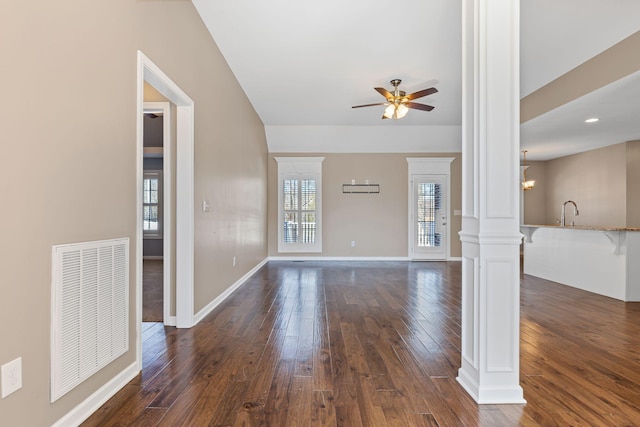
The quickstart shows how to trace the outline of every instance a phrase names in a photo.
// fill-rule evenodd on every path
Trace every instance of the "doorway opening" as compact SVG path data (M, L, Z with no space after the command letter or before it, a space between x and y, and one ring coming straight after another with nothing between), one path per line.
M148 84L175 106L175 139L170 139L175 145L175 191L170 187L168 192L165 179L165 194L171 194L170 206L175 206L175 216L170 209L167 216L167 210L163 209L165 225L175 221L175 233L169 233L169 242L163 242L164 257L175 258L175 323L177 327L188 328L193 325L194 309L193 299L194 269L194 132L193 125L194 103L182 90L147 57L138 50L137 85L137 132L136 143L137 171L136 178L137 196L136 221L137 225L136 242L136 337L136 357L138 368L142 369L142 322L143 242L143 223L144 201L142 184L144 173L144 84ZM164 319L166 325L171 319L170 315ZM163 155L172 155L165 152L163 147Z
M172 191L173 187L172 180L172 150L173 146L171 138L172 120L171 109L169 101L155 102L145 101L144 106L143 139L144 143L142 188L143 194L143 290L142 294L143 304L142 322L161 322L168 326L176 326L175 308L173 304L172 292L175 288L172 276L175 266L172 244L174 240L173 212L174 208ZM159 97L152 88L145 85L145 99Z

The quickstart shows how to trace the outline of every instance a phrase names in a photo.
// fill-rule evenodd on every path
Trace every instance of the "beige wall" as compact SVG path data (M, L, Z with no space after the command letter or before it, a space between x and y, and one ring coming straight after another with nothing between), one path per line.
M561 215L561 208L564 201L572 200L577 203L581 215L574 219L571 205L567 210L567 223L574 220L577 225L616 226L623 227L627 225L627 144L623 143L543 162L533 162L527 177L536 180L536 188L525 193L525 223L532 224L538 223L555 224ZM539 208L533 200L540 200L543 194L545 199L542 203L546 208L545 217L541 218ZM539 181L543 184L540 188Z
M408 251L408 168L407 157L430 157L423 154L305 154L303 156L324 156L323 167L323 252L319 254L297 254L301 256L346 257L407 257ZM431 157L456 157L451 166L451 192L450 215L451 233L450 237L451 257L461 257L461 246L458 235L461 227L461 216L453 216L453 210L461 210L461 153L432 155ZM278 253L277 246L277 192L278 188L276 156L302 156L297 154L270 153L268 166L269 172L269 198L268 202L269 220L269 256L279 256L296 255ZM342 184L349 183L353 179L362 184L367 178L371 184L380 184L380 194L342 194ZM350 241L356 241L356 246L351 248Z
M523 98L520 105L520 122L523 123L598 89L640 70L640 57L637 53L640 48L640 30L549 83Z
M537 161L533 162L527 162L528 168L526 172L527 180L534 180L535 184L534 188L523 193L524 201L524 224L547 224L546 195L546 168L547 162Z
M211 200L211 215L196 212L196 309L204 306L266 256L266 143L262 125L189 1L70 0L63 3L38 0L31 2L0 2L0 53L2 60L3 91L0 169L0 233L3 243L0 248L0 319L5 326L0 333L0 365L22 355L24 388L0 401L2 425L41 426L51 425L135 360L135 268L131 269L130 351L53 404L49 404L49 333L50 327L51 245L121 237L131 238L131 266L135 266L136 196L136 52L139 48L195 101L195 187L197 206L203 197ZM231 267L232 255L238 256L238 266Z
M547 223L554 223L555 219L561 217L561 207L564 201L571 200L576 202L580 211L580 216L574 219L577 225L626 226L626 153L625 144L617 144L612 146L551 160L547 164L547 204ZM573 219L573 211L569 208L567 215L567 224Z
M626 193L627 207L626 218L628 227L640 227L640 141L631 141L626 144L626 163L627 177L627 195Z

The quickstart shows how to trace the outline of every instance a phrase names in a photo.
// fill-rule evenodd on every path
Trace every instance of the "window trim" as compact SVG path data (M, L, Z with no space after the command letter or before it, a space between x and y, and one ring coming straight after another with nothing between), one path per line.
M277 217L278 241L278 253L317 253L322 252L322 163L325 157L274 157L278 165L278 213ZM313 243L304 243L300 242L290 243L284 243L284 232L281 222L284 217L283 194L283 183L285 179L310 179L308 178L316 179L316 241Z
M143 173L143 183L145 179L158 179L158 230L144 230L144 216L142 217L143 225L143 239L162 239L163 237L163 188L163 170L145 170ZM154 205L144 203L144 193L143 198L142 210L144 215L144 205Z

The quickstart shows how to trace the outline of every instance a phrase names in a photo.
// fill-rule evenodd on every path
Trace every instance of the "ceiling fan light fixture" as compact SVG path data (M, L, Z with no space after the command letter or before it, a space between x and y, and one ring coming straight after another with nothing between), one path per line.
M387 118L394 118L395 112L396 111L395 104L391 103L393 104L390 104L385 108L383 116Z
M414 109L426 111L430 111L435 108L429 105L413 102L416 99L424 97L438 92L438 90L434 87L418 91L407 95L405 91L399 90L398 86L400 85L401 79L393 79L390 84L394 87L393 93L381 87L374 88L377 92L386 98L386 102L352 106L352 108L357 108L384 105L386 106L383 115L382 119L399 119L405 117L409 109Z
M407 114L408 110L409 110L407 106L406 106L402 103L401 103L397 106L396 111L396 118L398 119L402 118Z

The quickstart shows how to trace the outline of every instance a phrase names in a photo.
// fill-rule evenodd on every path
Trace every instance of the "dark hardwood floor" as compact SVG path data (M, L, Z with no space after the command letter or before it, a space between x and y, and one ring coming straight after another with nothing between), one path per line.
M455 380L460 363L460 263L396 262L270 262L196 327L184 331L154 323L145 323L143 372L87 420L83 426L376 426L640 426L640 304L621 302L528 276L522 277L521 378L527 405L477 405Z
M163 322L163 260L143 260L143 312L142 314L144 322Z

